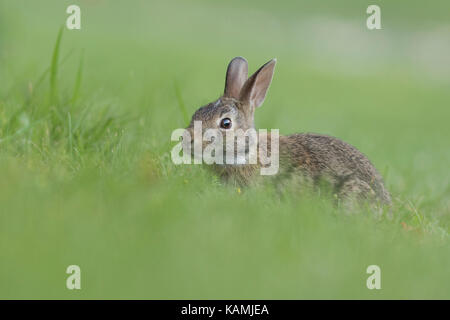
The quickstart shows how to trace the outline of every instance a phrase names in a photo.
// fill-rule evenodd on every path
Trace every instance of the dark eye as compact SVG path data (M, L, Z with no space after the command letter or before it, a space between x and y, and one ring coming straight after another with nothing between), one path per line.
M220 127L224 129L230 129L232 124L232 123L231 119L227 118L223 118L225 119L222 119L220 123Z

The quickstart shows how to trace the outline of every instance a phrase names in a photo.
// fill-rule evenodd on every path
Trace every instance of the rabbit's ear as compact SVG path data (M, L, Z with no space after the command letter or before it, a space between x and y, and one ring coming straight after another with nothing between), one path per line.
M273 75L276 62L276 59L272 59L255 72L245 83L241 91L240 96L240 100L246 104L248 104L253 108L259 107L263 103L268 89L271 83Z
M225 88L224 92L224 96L233 98L238 99L241 91L241 89L247 79L248 75L248 64L246 60L242 57L237 57L232 59L228 66L227 70Z

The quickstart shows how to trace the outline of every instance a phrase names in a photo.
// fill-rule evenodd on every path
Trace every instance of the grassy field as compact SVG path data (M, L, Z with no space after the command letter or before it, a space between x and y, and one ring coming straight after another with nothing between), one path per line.
M450 26L448 1L433 1L427 4L417 1L381 1L383 30L369 31L365 26L367 1L294 1L290 2L256 1L32 1L0 0L0 298L167 298L218 299L222 298L287 299L334 298L341 299L450 298L450 89ZM257 110L256 125L260 128L279 128L281 133L316 132L334 135L356 146L369 157L382 174L394 200L393 219L377 218L369 210L350 215L320 197L304 198L289 189L282 198L268 185L243 190L223 183L202 166L175 166L170 159L172 130L185 126L190 115L200 106L217 98L223 91L226 64L237 55L247 57L251 73L274 56L279 59L274 79L264 106ZM81 6L81 30L64 29L67 5L75 3ZM72 264L81 266L81 290L66 289L66 267ZM381 290L366 289L366 267L374 264L381 267Z

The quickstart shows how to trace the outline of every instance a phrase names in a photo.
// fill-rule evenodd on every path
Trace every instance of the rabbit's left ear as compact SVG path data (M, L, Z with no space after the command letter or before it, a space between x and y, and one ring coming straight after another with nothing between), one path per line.
M276 62L276 59L272 59L255 72L245 83L241 91L239 100L253 108L259 107L263 103L268 89L271 83L273 75Z
M224 95L225 96L233 98L238 99L241 91L241 89L247 79L248 75L248 64L245 58L241 57L237 57L232 59L228 66L227 70L225 86Z

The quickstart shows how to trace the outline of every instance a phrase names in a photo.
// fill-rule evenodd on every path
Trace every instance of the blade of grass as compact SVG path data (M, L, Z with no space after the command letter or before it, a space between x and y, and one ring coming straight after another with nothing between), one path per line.
M68 136L69 140L69 145L71 156L73 151L72 138L72 124L71 115L69 111L68 114L68 128L69 132Z
M72 105L74 105L78 98L81 85L83 68L84 60L84 50L82 50L81 53L80 60L79 64L75 81L75 84L72 99Z
M5 132L9 132L13 126L18 116L28 108L31 104L33 97L38 90L37 90L43 82L50 71L50 67L47 67L41 74L38 79L34 84L33 94L26 98L26 99L20 108L19 108L11 115L9 120L6 126ZM59 64L63 65L73 53L73 50L72 50L64 56ZM9 89L9 90L5 98L6 101L10 96L13 91L14 87ZM32 118L35 111L33 107L30 113L30 117Z
M50 73L50 102L53 104L58 104L57 80L58 70L58 64L60 48L60 45L64 27L61 27L58 33L58 34L54 48L51 62Z
M174 87L176 96L178 103L178 105L182 114L183 120L185 124L185 126L188 126L189 124L189 119L184 102L182 98L181 92L177 81L174 82Z

